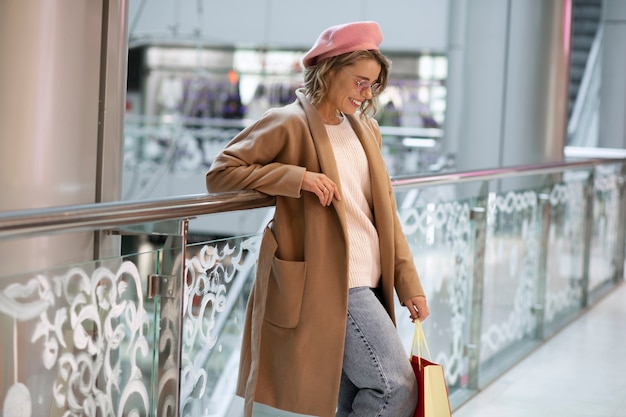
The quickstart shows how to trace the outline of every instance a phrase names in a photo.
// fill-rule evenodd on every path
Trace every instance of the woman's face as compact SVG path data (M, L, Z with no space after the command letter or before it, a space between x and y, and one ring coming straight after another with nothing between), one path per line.
M378 79L381 69L380 64L375 59L361 59L348 66L342 67L332 74L327 94L324 99L320 104L319 108L325 110L331 115L336 109L345 114L354 114L360 107L363 101L372 98L372 92L371 88L358 88L358 81L368 82L372 84Z

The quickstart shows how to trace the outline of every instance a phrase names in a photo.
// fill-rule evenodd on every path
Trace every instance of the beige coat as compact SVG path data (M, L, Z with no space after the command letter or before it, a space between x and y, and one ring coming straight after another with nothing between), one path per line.
M265 228L257 268L257 275L249 301L244 332L237 394L246 398L246 416L250 416L254 401L293 412L317 416L330 417L335 415L341 372L347 311L348 285L348 247L344 202L335 200L329 207L321 205L316 195L300 190L305 170L324 173L338 185L341 194L340 181L331 145L321 118L302 93L297 91L297 101L282 108L272 109L262 118L235 137L215 160L205 179L209 193L245 189L254 189L276 197L276 210L271 228ZM369 162L375 223L380 239L382 276L381 285L385 306L394 323L394 286L401 301L423 293L410 251L397 216L393 192L381 152L381 136L376 121L355 116L347 116L361 142Z

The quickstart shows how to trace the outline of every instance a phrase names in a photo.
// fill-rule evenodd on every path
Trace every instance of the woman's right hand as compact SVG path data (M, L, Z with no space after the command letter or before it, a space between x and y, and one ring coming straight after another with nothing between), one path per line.
M338 201L341 199L337 185L332 180L322 173L317 173L306 170L301 187L302 190L314 193L319 199L321 204L325 206L329 206L335 197Z

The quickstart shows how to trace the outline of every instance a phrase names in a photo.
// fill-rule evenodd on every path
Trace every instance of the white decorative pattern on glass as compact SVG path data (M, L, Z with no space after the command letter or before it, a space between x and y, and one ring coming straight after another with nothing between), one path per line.
M538 263L539 242L537 230L537 194L533 191L509 192L503 195L490 193L488 200L488 217L487 238L485 252L485 274L484 285L483 328L481 339L481 362L485 361L509 344L531 334L537 324L532 309L535 298L535 287Z
M426 293L429 299L430 319L423 322L429 335L429 344L432 352L437 352L435 361L443 365L447 383L451 386L464 384L468 369L464 360L464 327L469 314L467 302L472 268L472 257L468 256L470 252L471 239L470 206L468 202L458 202L432 203L420 208L400 209L400 217L404 232L412 247L417 268ZM411 328L402 328L407 323L399 320L398 327L402 335L413 335Z
M255 268L260 240L260 236L252 236L208 243L202 246L189 246L188 254L196 253L187 258L184 281L183 313L181 380L181 415L205 415L210 411L212 415L223 415L219 412L228 406L233 396L239 361L239 353L246 303Z
M5 366L14 368L14 384L5 392L3 417L25 417L47 415L52 412L69 417L87 417L145 416L149 410L149 390L146 383L149 379L152 355L146 335L150 324L149 316L143 305L143 287L137 268L131 262L123 262L116 273L102 266L91 273L77 267L59 275L49 276L40 274L22 283L11 283L0 292L0 312L13 320L13 340L12 365L5 362ZM30 329L27 346L23 344L25 335L20 334Z
M615 272L614 257L618 233L617 229L619 209L619 199L618 174L598 172L594 178L594 191L593 230L589 274L589 286L592 290L613 279Z
M545 305L545 320L550 323L561 313L570 311L581 305L582 289L581 284L583 268L585 200L585 181L573 181L561 184L556 184L552 187L549 198L552 213L547 246L548 252L546 270L547 279Z

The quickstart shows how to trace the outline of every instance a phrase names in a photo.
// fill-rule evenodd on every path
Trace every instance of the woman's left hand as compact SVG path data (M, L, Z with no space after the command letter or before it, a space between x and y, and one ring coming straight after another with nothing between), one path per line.
M426 297L422 296L416 296L411 298L404 301L403 305L407 307L410 313L410 317L413 322L417 319L424 321L428 317L429 313Z

